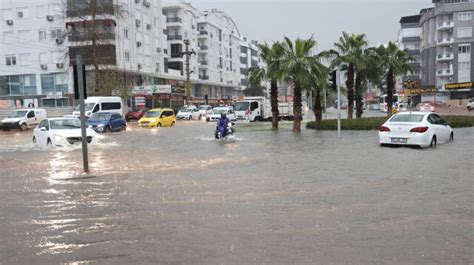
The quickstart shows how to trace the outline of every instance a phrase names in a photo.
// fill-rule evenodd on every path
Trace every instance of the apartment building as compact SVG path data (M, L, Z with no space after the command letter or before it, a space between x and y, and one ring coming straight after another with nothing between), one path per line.
M421 71L422 85L427 86L434 86L441 91L445 90L447 84L471 82L474 78L474 70L473 66L474 56L472 49L474 45L474 38L473 34L474 24L473 16L474 10L474 2L471 0L433 0L435 7L421 10L420 26L422 30L421 35Z
M165 21L162 11L161 1L157 0L106 0L98 1L95 8L90 8L87 0L68 0L66 11L66 27L68 32L69 52L70 59L73 64L77 55L82 54L84 63L88 65L88 81L87 86L90 93L94 93L95 79L95 65L99 64L100 72L114 74L103 78L113 83L105 85L112 88L129 88L136 86L159 84L164 84L167 78L174 78L169 73L167 66L168 56ZM113 90L111 94L119 94L119 90ZM93 42L97 43L94 47Z
M243 37L240 43L240 79L241 77L240 83L241 89L246 89L249 85L248 72L251 68L260 67L262 66L260 61L259 54L258 42L253 40L248 41L247 37Z
M421 20L421 15L414 15L412 16L405 16L400 19L400 27L398 39L398 44L400 49L406 49L413 58L413 60L409 63L412 68L413 72L403 76L399 77L397 84L398 84L397 89L401 89L403 88L402 84L407 81L410 80L419 85L421 82L421 54L420 50L421 46L421 28L419 24L420 18Z
M34 1L20 0L1 0L0 11L0 109L21 108L31 106L67 106L72 104L67 94L71 94L72 89L68 72L68 64L67 53L68 41L65 34L61 0L38 0Z
M184 44L184 39L189 41L188 50L197 52L191 58L190 64L192 88L192 96L198 98L202 98L206 95L211 99L231 99L243 95L240 85L240 63L239 59L240 43L241 36L237 26L231 17L224 12L216 9L212 9L208 11L200 11L196 9L190 4L182 1L167 3L163 8L163 13L167 18L168 43L171 54L168 65L170 69L174 69L180 72L182 76L185 76L185 58L181 54L187 48Z

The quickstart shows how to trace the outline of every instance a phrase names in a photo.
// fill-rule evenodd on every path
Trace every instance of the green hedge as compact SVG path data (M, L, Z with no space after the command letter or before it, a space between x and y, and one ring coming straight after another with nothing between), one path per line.
M348 120L341 120L341 130L378 130L379 128L387 119L386 117L374 117L370 118L364 118ZM470 127L474 127L474 116L441 116L447 120L451 127L455 128ZM337 130L337 120L323 120L321 124L321 130ZM313 121L306 124L307 129L315 129L315 122Z

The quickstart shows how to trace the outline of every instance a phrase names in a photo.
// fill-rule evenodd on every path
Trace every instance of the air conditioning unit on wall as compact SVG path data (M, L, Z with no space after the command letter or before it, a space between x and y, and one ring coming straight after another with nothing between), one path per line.
M58 69L62 69L64 66L64 64L62 63L57 63L56 66Z
M41 69L43 70L47 70L48 69L48 65L46 64L41 64Z
M46 16L47 21L51 21L50 22L54 20L54 17L50 15Z
M9 26L13 25L13 20L6 20L7 25L11 25Z

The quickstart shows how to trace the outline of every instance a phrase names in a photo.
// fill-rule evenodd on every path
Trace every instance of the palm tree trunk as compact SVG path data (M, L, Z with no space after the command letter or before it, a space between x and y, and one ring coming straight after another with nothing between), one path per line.
M279 117L278 102L278 93L277 80L273 79L271 81L271 87L270 91L271 101L272 121L272 130L278 130Z
M354 66L353 64L349 64L347 74L348 75L347 78L346 83L347 89L348 109L348 119L352 119L353 118L354 100Z
M356 118L361 118L363 113L363 108L362 110L363 105L362 88L362 77L360 73L357 73L356 75L355 88L356 106Z
M301 131L302 109L302 94L300 85L297 81L294 84L294 103L293 108L294 112L293 131L293 132L298 133Z
M320 89L317 88L316 91L315 99L314 108L315 117L316 129L320 129L321 128L322 116L322 107L321 100Z
M395 84L394 81L393 70L391 67L388 71L387 76L387 117L393 116L392 115L393 97L393 92Z

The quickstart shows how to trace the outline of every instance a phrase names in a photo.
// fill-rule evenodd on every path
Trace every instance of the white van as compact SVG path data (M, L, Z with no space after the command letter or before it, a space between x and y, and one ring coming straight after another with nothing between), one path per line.
M47 113L45 109L18 109L20 110L15 110L6 118L2 120L2 127L5 132L12 129L19 129L23 131L27 130L28 128L32 128L39 124L42 121L47 118Z
M85 116L90 117L94 113L102 111L107 112L120 113L118 114L123 115L123 105L121 97L88 97L85 101ZM77 105L73 113L72 112L73 116L80 117L80 105Z

